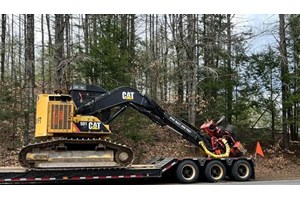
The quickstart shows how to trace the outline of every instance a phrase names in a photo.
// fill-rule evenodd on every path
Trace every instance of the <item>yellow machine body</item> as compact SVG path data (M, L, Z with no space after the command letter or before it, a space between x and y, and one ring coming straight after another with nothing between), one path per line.
M109 130L109 126L104 124L97 118L93 116L85 115L75 115L75 111L76 107L70 95L62 94L42 94L38 96L36 111L36 122L35 137L50 137L58 135L70 136L74 137L79 136L92 136L99 135L102 137L110 135L111 131Z

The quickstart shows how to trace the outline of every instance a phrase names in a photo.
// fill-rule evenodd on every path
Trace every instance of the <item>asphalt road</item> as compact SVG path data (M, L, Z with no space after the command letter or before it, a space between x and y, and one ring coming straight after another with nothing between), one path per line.
M55 184L63 184L70 185L68 184L91 185L185 185L187 184L182 184L175 180L171 179L172 180L166 179L157 179L153 178L155 179L142 179L120 180L112 180L90 181L84 181L60 183L52 183ZM226 181L211 183L203 181L200 181L196 183L190 184L193 185L211 185L209 186L216 185L299 185L300 187L300 179L293 179L291 180L252 180L244 182L230 181Z
M234 185L300 185L300 179L296 179L298 180L274 180L262 181L258 181L254 180L245 182L233 182L229 181L217 183L195 183L198 184L211 184Z

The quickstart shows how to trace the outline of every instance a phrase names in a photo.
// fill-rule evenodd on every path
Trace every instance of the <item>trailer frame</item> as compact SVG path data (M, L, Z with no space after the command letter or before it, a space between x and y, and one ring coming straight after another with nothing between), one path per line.
M248 162L251 167L251 174L244 180L246 181L250 179L255 179L255 160L251 157L229 158L224 158L218 159L201 157L199 158L192 157L190 158L162 158L147 164L131 165L125 168L76 168L60 169L61 168L48 169L13 168L5 167L0 168L0 184L11 184L32 183L36 184L43 183L52 183L59 184L63 182L66 183L72 183L72 181L110 180L117 179L133 179L162 178L168 171L178 178L180 182L185 183L191 183L199 181L197 176L193 180L189 178L180 180L181 175L178 166L182 163L190 163L189 167L194 163L198 171L197 175L205 173L208 163L220 161L225 167L227 171L231 170L233 165L237 161L243 161ZM213 178L210 182L215 182Z

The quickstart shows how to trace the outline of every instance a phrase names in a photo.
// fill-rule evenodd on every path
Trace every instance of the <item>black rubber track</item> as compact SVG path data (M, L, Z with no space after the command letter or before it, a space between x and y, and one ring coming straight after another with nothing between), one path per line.
M133 151L128 147L124 145L115 143L108 140L97 138L88 139L86 138L54 138L56 139L41 141L36 143L30 144L26 145L28 146L23 147L19 153L19 160L20 164L24 167L34 168L34 164L30 163L27 162L26 158L26 154L32 152L33 149L37 149L37 148L41 150L48 148L49 149L54 148L60 144L62 143L66 143L74 145L78 145L79 148L81 144L82 145L96 145L101 144L106 147L105 148L114 150L114 154L115 153L119 150L124 151L128 153L129 157L126 162L122 163L121 162L119 167L125 167L131 164L133 160Z

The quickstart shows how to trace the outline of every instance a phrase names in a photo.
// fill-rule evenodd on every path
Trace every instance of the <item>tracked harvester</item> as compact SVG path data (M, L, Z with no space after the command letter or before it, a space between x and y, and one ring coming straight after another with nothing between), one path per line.
M69 92L74 96L67 94L62 94L59 92L55 94L42 94L38 96L36 110L36 116L35 143L30 144L20 150L19 156L19 160L22 165L26 167L37 168L43 168L94 167L119 167L126 166L132 163L133 159L133 154L132 150L124 145L112 142L109 140L111 133L109 125L104 124L97 116L77 114L77 106L87 103L90 99L107 92L103 89L99 87L87 85L74 85Z
M128 107L134 108L141 113L147 116L156 123L162 126L166 126L178 133L184 138L206 152L207 156L217 158L227 157L231 156L236 157L243 155L243 149L240 143L229 129L222 130L217 126L220 121L216 123L210 122L201 126L202 131L196 128L182 119L176 117L171 115L164 110L151 98L130 87L122 87L109 91L97 86L93 85L74 84L67 95L60 92L53 94L42 94L38 96L36 111L36 121L35 138L36 142L28 145L22 148L19 154L19 161L23 166L33 168L84 168L88 167L105 168L122 168L126 167L132 163L134 158L132 149L124 145L110 141L111 132L108 124L112 121ZM203 134L202 132L208 133L208 135Z

